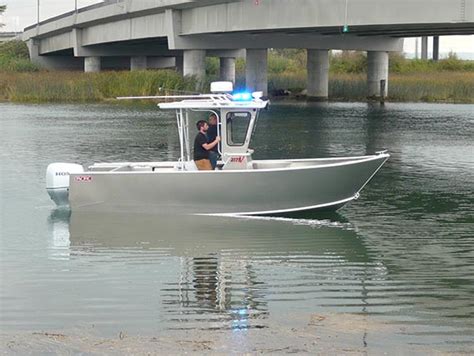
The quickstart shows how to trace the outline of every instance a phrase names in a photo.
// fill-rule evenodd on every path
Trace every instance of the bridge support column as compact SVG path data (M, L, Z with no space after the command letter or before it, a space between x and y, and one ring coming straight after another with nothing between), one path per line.
M229 81L235 84L236 74L235 69L236 67L235 62L235 58L229 58L221 57L220 60L220 80L227 81Z
M179 74L183 75L184 69L183 67L184 63L183 56L179 56L175 57L175 66L176 70Z
M386 97L388 94L388 80L389 60L389 56L388 52L371 52L373 51L367 53L368 65L367 77L368 85L368 97L380 97L383 88L383 93ZM381 81L384 80L385 84L382 88Z
M268 49L247 49L246 54L246 86L248 90L253 91L262 91L264 95L268 95L268 76L267 72L268 64Z
M183 54L183 76L195 76L199 80L203 80L206 73L205 68L206 50L185 50Z
M134 57L130 57L130 69L131 71L146 70L147 68L147 57L145 56L132 56Z
M439 36L434 36L433 39L433 59L434 61L438 61L439 59Z
M329 66L329 50L323 50L307 49L307 70L308 76L307 95L310 99L317 100L328 100Z
M427 60L428 58L428 37L424 36L421 41L421 59L423 60Z
M100 72L101 70L101 58L99 57L85 57L84 60L84 72Z

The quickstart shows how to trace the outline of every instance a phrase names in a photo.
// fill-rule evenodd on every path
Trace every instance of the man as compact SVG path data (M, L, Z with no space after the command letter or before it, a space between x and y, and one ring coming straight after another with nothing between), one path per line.
M207 132L208 143L210 143L214 141L218 135L217 121L217 117L216 114L211 114L209 117L208 124L209 122L209 128ZM217 165L218 156L219 158L218 147L220 145L215 145L209 152L209 157L213 171L215 169Z
M194 160L198 170L213 170L209 157L209 151L214 147L220 142L220 137L217 136L213 142L208 143L208 139L205 133L208 131L209 127L208 123L203 120L199 120L196 125L199 132L195 138L194 147Z

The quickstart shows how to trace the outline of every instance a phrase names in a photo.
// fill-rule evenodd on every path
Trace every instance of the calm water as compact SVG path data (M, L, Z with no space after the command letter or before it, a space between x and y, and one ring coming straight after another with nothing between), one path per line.
M290 219L248 218L78 215L55 209L45 191L45 169L49 162L73 162L87 165L96 161L161 160L178 159L178 146L173 117L156 111L153 107L0 104L0 235L0 333L12 333L93 328L101 336L115 335L123 330L130 334L150 336L175 330L240 330L244 339L260 332L307 323L311 315L361 316L390 327L383 335L383 345L419 345L435 350L474 351L474 105L389 104L384 108L362 104L334 104L325 105L282 104L274 106L260 119L253 142L256 158L308 157L364 154L387 148L393 156L363 192L360 199L335 214L306 216ZM363 347L368 348L380 341L380 327L363 330Z

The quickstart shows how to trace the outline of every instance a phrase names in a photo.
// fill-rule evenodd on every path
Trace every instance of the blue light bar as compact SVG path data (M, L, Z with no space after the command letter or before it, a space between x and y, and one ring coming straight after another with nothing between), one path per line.
M247 92L242 92L240 93L236 93L232 95L233 100L236 101L252 101L252 97L251 93Z

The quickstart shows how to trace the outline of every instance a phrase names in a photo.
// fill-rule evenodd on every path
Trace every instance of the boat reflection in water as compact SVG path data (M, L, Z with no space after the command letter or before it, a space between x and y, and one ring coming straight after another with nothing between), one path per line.
M69 260L70 256L70 240L69 225L71 213L69 209L63 209L59 208L52 211L48 219L48 226L51 233L51 238L48 249L49 253L49 258L52 260Z
M268 317L279 319L292 308L314 311L330 304L338 308L336 298L346 304L348 311L363 312L366 305L364 281L373 277L381 278L385 273L385 269L371 263L363 243L349 224L336 214L330 215L331 220L255 217L170 216L72 213L69 226L71 255L89 258L99 255L101 263L96 264L97 269L104 268L104 258L130 260L131 264L128 268L141 269L140 278L149 278L148 285L156 285L159 290L159 319L167 324L166 329L221 329L244 330L248 328L266 328ZM56 219L50 219L53 224L65 223ZM123 293L140 294L139 290L129 291ZM54 234L64 234L58 229L53 229ZM337 291L339 284L347 291ZM67 220L69 215L60 215Z

